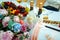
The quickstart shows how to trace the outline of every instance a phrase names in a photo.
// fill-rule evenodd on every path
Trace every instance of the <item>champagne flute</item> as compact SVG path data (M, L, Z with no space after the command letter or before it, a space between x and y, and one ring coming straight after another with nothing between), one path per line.
M34 2L35 1L31 0L30 3L30 10L33 10Z

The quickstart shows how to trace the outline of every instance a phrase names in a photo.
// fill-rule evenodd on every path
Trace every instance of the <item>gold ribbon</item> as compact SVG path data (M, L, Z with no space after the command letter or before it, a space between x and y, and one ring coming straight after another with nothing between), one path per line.
M60 22L58 21L54 21L46 19L43 19L44 24L45 23L52 24L60 24Z

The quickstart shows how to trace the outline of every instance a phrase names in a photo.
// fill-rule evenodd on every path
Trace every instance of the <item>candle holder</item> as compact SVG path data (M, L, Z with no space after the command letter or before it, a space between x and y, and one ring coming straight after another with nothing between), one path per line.
M40 17L40 15L42 12L42 3L43 2L39 3L39 8L38 15L36 16Z
M38 15L37 15L39 18L42 12L42 9L46 0L37 0L37 5L35 6L39 7Z

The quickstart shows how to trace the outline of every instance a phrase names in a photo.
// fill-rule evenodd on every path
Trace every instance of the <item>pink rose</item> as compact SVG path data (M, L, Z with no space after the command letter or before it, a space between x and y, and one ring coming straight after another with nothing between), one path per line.
M3 27L7 27L8 25L9 19L10 21L10 16L6 16L8 17L4 17L4 19L2 21Z
M27 28L24 24L21 29L24 33L25 32L27 31Z
M4 32L2 39L5 40L12 40L13 34L11 31L6 31L8 32Z

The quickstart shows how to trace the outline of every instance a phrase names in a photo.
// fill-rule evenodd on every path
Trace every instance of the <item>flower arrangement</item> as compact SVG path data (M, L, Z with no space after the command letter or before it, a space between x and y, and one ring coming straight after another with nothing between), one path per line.
M29 36L29 32L30 28L27 24L26 26L26 21L25 23L23 18L26 17L29 11L29 8L27 7L23 7L19 5L20 6L16 6L14 3L10 2L2 2L0 5L0 40L28 40ZM2 31L1 32L1 30L2 30Z

